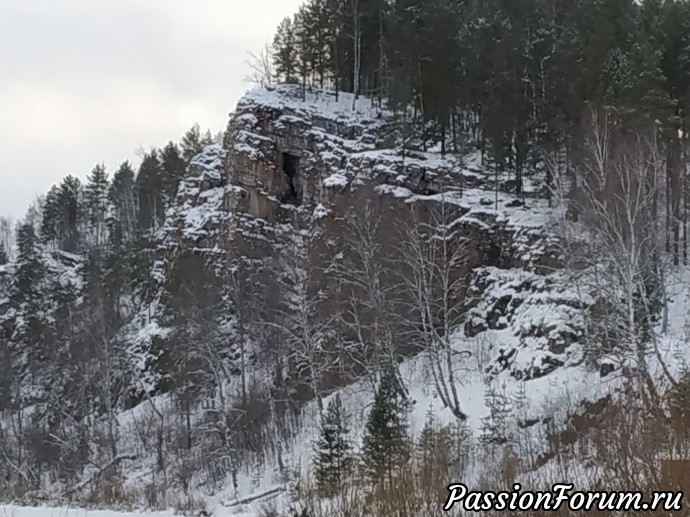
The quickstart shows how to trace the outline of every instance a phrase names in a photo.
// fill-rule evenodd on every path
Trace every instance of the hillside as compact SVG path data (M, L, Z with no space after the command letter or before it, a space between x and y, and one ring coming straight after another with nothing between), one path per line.
M451 153L410 141L397 117L369 98L314 89L283 85L254 90L241 99L231 116L222 144L210 144L190 160L158 228L131 241L115 241L98 253L53 251L26 236L19 240L17 259L0 268L0 322L8 367L2 394L0 474L7 480L0 497L18 501L175 508L180 511L258 511L268 499L285 506L304 504L323 412L338 394L349 417L350 441L356 453L366 444L371 405L383 375L392 365L411 407L405 415L410 441L422 440L431 414L434 433L449 426L454 441L448 473L469 484L498 483L496 466L520 458L514 479L545 487L560 468L579 473L580 483L593 486L612 472L586 463L564 434L583 419L596 428L597 409L640 389L640 374L662 393L679 378L686 359L687 268L664 263L663 308L647 319L647 345L640 354L628 347L614 303L627 294L601 277L616 257L601 257L602 272L585 260L603 236L583 218L575 224L568 213L569 200L543 188L547 167L543 163L524 174L521 192L479 150ZM39 264L40 279L27 277ZM608 346L612 333L621 346ZM125 254L138 260L118 262Z

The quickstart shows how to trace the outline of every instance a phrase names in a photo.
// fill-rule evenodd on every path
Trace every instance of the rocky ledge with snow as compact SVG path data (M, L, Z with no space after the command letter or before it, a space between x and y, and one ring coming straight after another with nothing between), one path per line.
M501 336L491 335L493 359L484 368L489 373L505 372L520 380L546 375L555 369L579 364L582 302L570 291L561 272L558 240L551 228L558 211L530 189L530 178L526 180L525 193L518 197L505 191L493 181L493 172L483 169L479 152L463 156L430 151L425 152L404 150L399 146L392 114L378 107L372 100L341 93L337 97L331 92L307 92L303 100L299 86L277 86L253 91L241 99L230 119L223 146L212 145L193 161L186 179L181 183L175 205L169 212L164 229L169 258L180 254L180 246L203 254L229 247L239 232L249 239L266 241L266 234L297 218L302 228L326 224L338 218L338 209L358 203L359 188L371 184L388 205L407 211L411 205L430 207L444 202L453 209L454 224L461 229L457 245L467 247L468 274L467 321L463 330L467 337L476 338L500 331Z

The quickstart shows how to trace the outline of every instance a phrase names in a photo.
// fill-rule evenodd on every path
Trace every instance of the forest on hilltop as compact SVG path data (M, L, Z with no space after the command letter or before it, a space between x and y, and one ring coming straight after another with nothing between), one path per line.
M524 173L553 156L551 170L562 164L572 169L586 159L583 149L591 135L592 109L607 116L607 123L622 133L618 138L630 140L632 134L655 140L667 166L666 187L668 247L673 246L677 261L682 238L683 256L687 258L687 198L686 161L690 107L690 3L684 0L473 0L308 0L292 18L285 18L278 28L272 46L252 63L259 79L275 78L309 87L314 85L369 96L398 109L401 119L422 133L422 143L440 143L442 151L463 152L477 146L488 154L497 170L514 176L514 191L521 193ZM549 194L553 187L553 170L547 171L543 193Z

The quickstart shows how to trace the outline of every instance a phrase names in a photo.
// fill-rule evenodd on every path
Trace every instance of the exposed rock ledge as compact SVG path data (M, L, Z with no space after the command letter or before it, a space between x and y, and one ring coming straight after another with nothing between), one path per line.
M530 194L529 178L526 201L492 188L492 174L482 170L478 154L462 158L431 152L404 152L396 143L396 132L389 113L376 107L369 98L353 99L352 95L311 92L304 101L298 87L280 86L252 91L240 100L231 117L223 144L211 146L194 160L166 222L167 241L205 254L226 246L238 235L271 243L265 236L279 224L296 220L305 228L316 224L331 230L338 208L357 204L358 187L370 182L389 204L403 209L411 203L428 206L443 200L453 206L469 257L468 319L464 332L468 338L489 332L510 333L511 347L497 346L488 373L507 372L518 380L539 377L558 367L577 363L581 355L578 341L582 335L578 301L555 272L559 266L557 240L548 230L553 211L546 201ZM168 257L180 249L167 249Z

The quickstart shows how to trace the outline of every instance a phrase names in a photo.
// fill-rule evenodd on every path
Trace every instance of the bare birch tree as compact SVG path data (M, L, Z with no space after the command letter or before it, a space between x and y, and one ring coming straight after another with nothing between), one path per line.
M375 383L376 376L386 365L396 365L398 355L404 349L403 332L405 325L400 298L400 278L394 258L395 248L391 239L394 235L394 224L385 207L378 204L374 193L360 193L364 203L347 211L343 242L343 259L336 267L336 273L340 282L344 300L344 304L341 314L342 323L348 335L348 344L345 351L358 372L366 374L371 382Z
M359 0L349 0L352 18L352 31L350 35L353 46L353 94L354 92L352 109L355 110L355 102L360 93L362 50L362 36L361 17Z
M306 372L307 381L313 395L317 401L319 412L323 409L320 384L331 363L331 358L327 348L328 338L331 333L333 319L327 308L328 297L321 279L319 268L310 253L313 236L306 232L299 232L290 238L287 246L283 246L277 268L280 276L281 298L282 303L275 312L276 318L268 324L279 328L284 337L288 363L295 370L299 379L303 378Z
M606 113L593 109L590 118L590 127L585 142L584 157L576 167L571 205L580 215L579 233L565 217L561 222L568 259L577 275L575 280L582 297L593 296L598 303L586 319L589 323L587 331L589 352L594 357L609 354L617 355L632 364L639 373L650 398L658 399L649 364L649 353L655 354L668 379L672 379L662 360L655 331L655 317L663 298L662 235L658 199L663 193L663 162L658 140L658 128L652 126L645 132L632 133L613 126ZM564 199L564 177L555 182L560 188L560 198Z
M463 410L458 388L460 384L459 372L462 356L470 352L456 350L453 336L462 324L464 311L461 303L465 292L468 265L467 240L462 234L462 227L458 220L459 214L448 201L453 193L441 194L437 203L430 209L428 218L421 217L419 207L412 204L412 221L404 227L400 257L405 261L407 273L404 278L412 313L416 315L416 323L412 331L414 338L423 344L428 363L439 397L458 419L463 420L467 418Z
M13 259L14 236L15 234L13 226L13 219L9 216L0 216L0 242L4 247L6 251L8 259Z
M275 74L273 63L273 57L270 45L266 44L258 53L252 51L248 52L248 58L244 63L250 70L250 74L245 80L261 88L271 85Z

